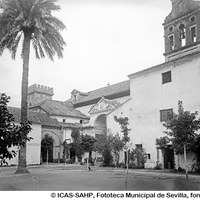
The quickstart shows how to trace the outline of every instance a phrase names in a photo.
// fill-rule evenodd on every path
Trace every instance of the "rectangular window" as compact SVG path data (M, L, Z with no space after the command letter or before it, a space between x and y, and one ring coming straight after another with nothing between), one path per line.
M170 34L169 39L170 50L174 50L174 35L171 35Z
M164 84L172 81L171 75L171 71L167 71L169 72L162 73L162 84Z
M160 110L160 121L162 122L170 120L173 116L173 109L166 109L164 110Z
M196 26L192 26L194 27L191 27L191 39L193 43L196 42L197 37L196 32Z

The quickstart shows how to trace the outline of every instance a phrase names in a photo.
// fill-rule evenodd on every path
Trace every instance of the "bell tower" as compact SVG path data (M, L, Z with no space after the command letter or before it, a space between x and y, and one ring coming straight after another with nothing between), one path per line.
M165 61L169 61L177 58L185 56L192 53L200 51L200 0L171 0L172 4L172 10L169 15L165 18L165 20L163 24L164 28L165 47L165 51L164 55L165 57Z

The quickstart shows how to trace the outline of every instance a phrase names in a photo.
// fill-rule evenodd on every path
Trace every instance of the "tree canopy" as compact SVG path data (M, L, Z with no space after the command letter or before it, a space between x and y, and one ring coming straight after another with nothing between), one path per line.
M59 58L63 57L63 46L65 43L59 31L64 29L65 25L57 18L52 15L52 11L60 11L60 6L56 5L57 0L0 0L0 11L1 9L0 18L0 56L6 47L11 53L12 58L15 59L18 46L20 41L28 34L30 35L30 40L32 44L35 54L38 59L45 57L45 53L52 61L54 56L56 53ZM24 56L24 44L20 55Z
M7 104L9 101L10 97L3 93L4 94L0 94L0 163L6 163L5 159L12 159L15 155L16 157L16 151L11 147L16 146L24 145L24 144L25 140L26 140L30 141L31 138L27 136L30 131L32 130L30 121L24 125L16 125L14 122L14 118L13 114L10 113L8 109ZM23 138L24 132L25 134L25 139L24 141L24 136Z
M96 139L92 136L85 134L86 135L81 135L81 148L82 148L84 152L92 152L94 150L94 146L96 142Z
M122 140L118 134L114 135L109 131L108 132L108 133L104 135L100 135L98 138L96 143L95 144L95 150L102 155L104 159L104 163L105 165L109 165L111 162L113 157L112 154L114 155L115 161L115 163L116 165L119 159L119 153L122 149L123 150L124 145L125 145L123 140Z
M119 117L119 118L116 116L114 116L114 120L120 125L121 131L123 133L123 137L122 139L125 144L129 142L130 141L130 137L128 135L131 129L128 128L129 122L129 121L128 117Z
M189 111L184 111L183 106L183 104L180 100L178 103L178 114L173 113L173 117L163 124L164 127L166 127L166 131L165 132L169 137L169 138L172 142L172 144L177 154L178 153L182 153L183 151L183 146L186 145L187 145L188 148L195 140L198 134L198 130L200 129L200 119L198 118L197 117L198 113L196 112L192 113Z

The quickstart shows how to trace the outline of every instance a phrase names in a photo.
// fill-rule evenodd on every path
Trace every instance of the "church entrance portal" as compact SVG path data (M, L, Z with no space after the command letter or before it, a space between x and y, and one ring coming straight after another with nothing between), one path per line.
M99 115L96 119L94 125L95 130L95 134L105 134L107 129L107 124L106 120L107 122L106 114L101 114L103 115Z

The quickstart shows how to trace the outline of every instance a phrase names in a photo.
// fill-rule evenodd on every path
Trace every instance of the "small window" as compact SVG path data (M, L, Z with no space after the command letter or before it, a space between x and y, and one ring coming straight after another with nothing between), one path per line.
M169 39L170 50L174 50L174 35L171 35L170 34Z
M167 109L165 110L160 110L160 121L162 122L170 120L173 116L173 109Z
M148 153L147 155L147 159L149 159L150 161L151 157L151 154Z
M196 26L192 26L194 27L191 27L191 39L193 43L197 41L196 28Z
M165 84L172 81L171 75L171 71L167 71L169 72L162 73L162 84Z
M67 122L66 121L66 119L63 119L63 123Z

